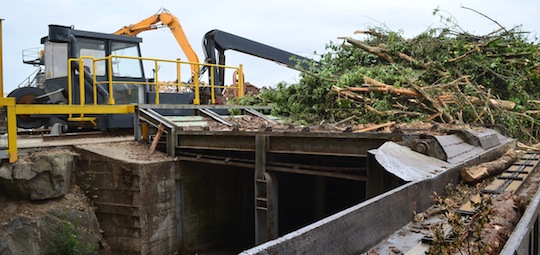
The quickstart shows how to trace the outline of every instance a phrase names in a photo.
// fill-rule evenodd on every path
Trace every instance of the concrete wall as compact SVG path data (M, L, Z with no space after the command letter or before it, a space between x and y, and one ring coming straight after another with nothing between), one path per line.
M140 195L141 250L141 254L172 254L178 250L178 239L176 231L176 222L175 211L176 201L175 197L176 193L174 176L175 172L175 164L172 162L155 163L139 165Z
M96 208L96 214L104 232L104 237L111 247L113 254L172 254L176 252L189 253L197 253L210 249L222 251L239 251L254 245L254 211L253 172L247 169L199 163L173 161L173 159L153 161L135 161L102 153L99 149L87 147L79 147L80 158L77 182L92 200Z
M158 161L137 162L110 157L90 148L79 148L80 158L77 180L79 185L93 201L101 227L104 231L104 237L111 247L113 254L172 254L178 251L179 244L176 230L175 201L175 184L174 180L175 164L172 160Z
M372 198L364 202L328 217L308 226L279 238L241 253L242 254L354 254L364 252L387 236L399 229L411 220L414 212L423 210L421 205L426 204L425 200L429 199L429 195L435 190L439 192L447 185L449 179L458 180L459 176L457 171L450 171L427 182L409 183L386 193Z

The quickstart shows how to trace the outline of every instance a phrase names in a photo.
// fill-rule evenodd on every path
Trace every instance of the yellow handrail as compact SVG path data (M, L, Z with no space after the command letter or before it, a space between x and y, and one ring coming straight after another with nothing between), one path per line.
M244 95L244 79L243 70L243 66L244 65L240 64L237 72L239 77L238 82L238 97L243 97Z
M193 87L195 94L194 104L200 104L199 88L204 87L210 87L212 91L212 103L215 103L215 88L226 88L226 86L219 86L214 83L214 68L221 67L236 70L239 76L238 84L239 96L243 95L244 82L243 75L243 66L236 67L188 62L178 60L169 60L150 58L119 56L111 56L103 58L96 58L89 56L82 56L81 58L68 59L68 84L67 88L68 100L67 105L58 104L52 105L17 105L14 98L8 98L0 97L0 107L6 107L7 113L8 138L7 151L10 162L14 162L18 159L17 136L17 126L16 115L41 114L68 114L71 120L73 113L82 116L76 119L85 119L83 114L124 114L133 113L135 109L134 105L115 105L113 90L114 84L124 84L145 85L149 82L114 81L112 73L112 58L139 59L145 61L154 61L155 65L159 62L169 62L177 64L177 86ZM84 66L83 59L88 59L92 61L91 70L93 77L92 91L93 95L93 104L85 105ZM180 65L194 65L196 66L193 84L182 84L180 81ZM79 104L74 104L73 99L73 87L72 62L79 62ZM97 85L108 85L109 92L108 105L97 105ZM97 82L96 65L97 61L107 61L108 79L104 81ZM211 71L209 75L212 81L209 85L201 84L199 79L200 65L209 66ZM159 91L158 70L156 67L156 103L159 103ZM0 18L0 47L1 45L1 29L2 21ZM0 76L0 91L2 91L2 80ZM1 61L2 53L0 48L0 63Z
M2 25L3 19L0 18L0 90L1 94L0 97L3 98L4 98L4 91L3 74L3 53L2 32Z
M193 104L198 105L200 104L200 97L199 90L200 92L199 83L200 67L198 64L196 70L195 68L194 82L195 96Z
M216 101L215 88L228 88L227 86L221 85L216 85L214 81L215 76L214 71L215 68L222 68L235 70L241 78L238 82L238 87L239 91L238 95L242 97L244 84L242 75L243 71L242 64L238 67L214 64L188 62L178 59L174 60L164 59L129 56L125 56L111 55L111 56L100 58L96 58L89 56L82 56L78 58L69 60L68 65L68 103L73 105L72 91L71 62L75 61L79 62L79 73L84 74L84 70L83 59L89 59L92 63L93 85L93 94L94 104L97 104L97 85L103 84L107 84L109 92L108 104L114 105L115 103L113 92L113 85L118 84L147 85L149 82L123 81L114 81L112 66L113 59L128 59L154 62L155 78L153 84L156 90L155 97L155 103L160 105L160 86L162 85L159 80L159 63L176 63L176 82L177 90L181 92L181 87L189 87L193 88L195 96L193 104L200 105L200 96L199 94L201 87L209 87L211 91L211 103L215 105ZM197 66L193 81L193 84L181 84L181 65ZM108 72L107 81L97 81L96 74L96 62L106 60ZM200 65L209 67L210 71L210 84L206 85L201 83L199 77L200 69ZM85 97L84 75L79 75L80 104L85 104L84 95Z

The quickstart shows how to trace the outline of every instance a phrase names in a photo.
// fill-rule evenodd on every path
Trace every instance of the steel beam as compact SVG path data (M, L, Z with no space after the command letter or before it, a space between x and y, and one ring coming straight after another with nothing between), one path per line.
M199 108L201 109L197 109L199 113L212 119L223 124L231 127L234 126L233 124L227 121L221 116L210 109L209 109Z
M327 168L319 166L313 166L293 164L272 165L272 162L268 162L265 167L267 172L282 172L315 176L336 178L357 181L367 181L367 176L359 174L351 174L341 173L339 172L348 168L342 167L329 167ZM182 153L176 155L176 158L181 161L187 161L212 164L231 166L252 169L256 168L254 162L247 160L238 161L234 159L217 157L211 157L200 154L189 156L183 156L186 155Z
M267 241L278 237L278 198L277 194L278 190L276 176L266 171L266 159L268 148L269 137L265 135L257 135L255 139L256 148L255 157L255 170L254 179L255 183L254 187L255 205L255 240L258 245Z
M65 105L55 104L51 105L39 104L17 104L15 108L15 113L19 115L23 114L28 115L51 114L128 114L134 112L134 105Z
M227 132L189 133L177 131L177 149L199 149L222 150L245 151L255 151L254 137L261 134L268 136L269 142L269 152L274 153L321 155L349 156L358 157L367 157L367 151L378 147L388 140L392 140L388 137L376 137L356 136L352 133L345 137L338 133L333 136L323 135L315 133L293 133L265 132Z
M253 109L248 108L250 109L245 109L244 111L249 114L260 118L271 123L276 125L280 123L279 122L273 119L272 119L266 115L263 114Z

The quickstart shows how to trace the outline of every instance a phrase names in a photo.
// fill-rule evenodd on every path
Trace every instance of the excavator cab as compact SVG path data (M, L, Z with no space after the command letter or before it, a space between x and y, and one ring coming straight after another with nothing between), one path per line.
M93 91L93 83L94 75L97 82L108 81L111 77L116 81L146 82L141 59L134 59L114 58L110 70L107 68L109 60L95 61L95 67L91 58L81 59L84 66L84 74L79 74L80 67L78 62L68 62L69 58L91 57L95 59L104 58L111 55L140 57L140 38L113 35L109 34L75 30L69 27L50 25L49 30L49 35L41 39L44 49L45 82L42 89L47 93L56 92L48 95L52 103L68 103L68 73L71 69L72 85L72 96L74 104L79 104L80 97L79 75L84 75L85 103L94 103L101 104L107 101L109 95L108 86L97 85L97 102L94 102ZM138 86L118 83L114 85L114 99L117 104L136 103L144 103L144 98L138 96L139 92ZM72 67L68 68L71 63Z
M151 86L152 78L146 78L140 48L141 38L136 37L76 30L71 27L55 25L49 25L49 35L42 38L40 43L44 45L44 50L40 60L27 62L34 65L39 64L44 66L43 81L36 85L18 88L10 93L9 97L15 97L18 104L85 104L138 104L155 104L155 86ZM35 128L43 126L51 126L55 123L67 124L69 116L54 115L56 116L19 116L17 123L20 128ZM132 115L97 115L96 121L100 129L104 130L114 128L128 128L133 126ZM189 104L193 102L193 93L174 93L177 95L163 95L160 103ZM79 61L67 61L70 59L82 59ZM108 85L108 81L113 81L113 86ZM68 86L70 79L72 85ZM112 99L108 96L112 94ZM80 81L83 81L82 87Z

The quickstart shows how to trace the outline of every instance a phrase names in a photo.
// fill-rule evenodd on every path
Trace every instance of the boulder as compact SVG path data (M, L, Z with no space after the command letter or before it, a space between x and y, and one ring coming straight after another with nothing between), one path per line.
M81 211L77 209L69 208L55 208L35 218L24 215L17 215L6 222L0 223L0 254L36 254L51 254L55 251L63 250L78 249L82 251L87 251L81 254L95 254L100 248L101 236L97 219L93 211L89 210Z
M0 167L0 188L4 193L13 198L31 200L43 200L63 197L68 193L70 188L71 172L75 166L75 158L77 154L71 151L63 149L56 149L52 150L46 150L29 154L20 158L19 161L13 164L5 164Z
M3 206L0 210L0 254L28 254L32 255L43 254L85 254L108 254L110 251L102 236L102 231L95 213L88 199L75 184L68 194L61 198L44 201L26 201L16 200L0 196L0 202Z

